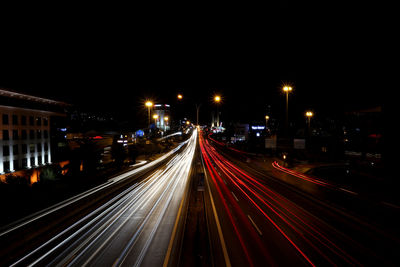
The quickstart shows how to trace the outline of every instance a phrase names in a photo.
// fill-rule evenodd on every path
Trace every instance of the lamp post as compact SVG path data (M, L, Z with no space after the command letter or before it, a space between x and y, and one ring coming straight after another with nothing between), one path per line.
M150 116L151 108L153 105L154 104L150 101L147 101L145 104L145 105L148 109L148 125L150 128L150 123L151 119Z
M158 116L159 115L155 114L154 113L153 118L155 121L155 129L157 126L157 122Z
M219 113L218 108L219 104L221 101L221 96L217 95L214 96L214 101L217 105L217 126L218 128L220 124L219 117Z
M311 134L310 129L310 123L311 119L313 116L314 115L312 111L307 111L305 114L305 115L307 119L307 126L309 136Z
M286 113L285 128L287 136L288 134L288 111L289 113L288 109L289 93L290 92L292 91L292 87L290 86L285 86L284 85L283 90L286 94Z
M267 115L265 116L266 122L266 127L268 127L268 121L270 117Z
M195 105L196 109L196 122L198 126L199 123L199 111L202 104L201 103L199 104L196 103ZM182 94L178 94L177 97L177 98L180 102L183 98L183 95Z

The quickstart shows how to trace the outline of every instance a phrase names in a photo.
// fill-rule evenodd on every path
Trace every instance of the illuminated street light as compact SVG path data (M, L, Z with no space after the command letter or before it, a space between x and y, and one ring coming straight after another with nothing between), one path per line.
M166 115L164 118L165 121L168 121L169 119L168 115L167 117Z
M154 104L150 101L147 101L145 104L145 105L148 109L148 124L150 127L150 123L151 119L150 116L151 108L153 105Z
M289 92L293 91L291 86L285 86L284 85L283 90L286 94L286 121L285 119L286 132L288 135L288 111L289 113L288 108L288 103L289 99L288 101Z
M220 126L219 115L218 105L221 101L221 96L217 95L214 96L214 101L217 105L217 127L218 127Z
M179 100L183 99L183 98L182 94L178 94L177 97Z
M155 129L157 126L157 120L159 116L156 114L155 115L154 113L153 118L155 121Z
M283 90L286 92L288 92L292 91L292 87L288 86L284 86Z
M307 111L305 114L305 115L307 118L308 131L310 135L310 123L311 119L313 116L314 115L312 111Z

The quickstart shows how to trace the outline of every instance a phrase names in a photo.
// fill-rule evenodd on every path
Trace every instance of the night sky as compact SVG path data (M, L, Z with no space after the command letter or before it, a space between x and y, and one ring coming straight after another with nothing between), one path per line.
M139 116L135 110L142 109L143 101L147 98L175 105L177 92L183 93L189 110L194 114L194 102L203 103L201 117L209 121L211 96L219 92L223 97L222 111L232 119L243 120L262 120L267 110L267 105L271 105L271 112L279 116L284 111L285 98L281 91L282 84L289 83L295 88L290 98L291 109L298 114L309 108L322 115L381 105L383 101L379 89L382 82L377 73L379 69L381 50L370 42L377 33L374 21L366 16L358 16L354 20L354 13L342 14L325 12L315 13L298 12L298 7L284 0L281 6L272 10L242 9L238 7L229 11L222 8L207 9L207 13L197 12L192 8L186 13L160 15L148 10L146 15L139 16L137 10L131 14L101 13L88 16L84 12L75 17L51 15L49 20L37 17L34 24L17 24L11 21L6 27L9 31L8 42L1 42L1 57L0 86L31 94L60 100L80 105L90 109L111 110L117 112L132 112L133 116Z

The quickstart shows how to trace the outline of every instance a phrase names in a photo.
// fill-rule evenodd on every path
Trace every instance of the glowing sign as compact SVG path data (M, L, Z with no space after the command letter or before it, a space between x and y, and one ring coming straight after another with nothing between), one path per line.
M265 126L251 126L252 130L264 130L265 128Z

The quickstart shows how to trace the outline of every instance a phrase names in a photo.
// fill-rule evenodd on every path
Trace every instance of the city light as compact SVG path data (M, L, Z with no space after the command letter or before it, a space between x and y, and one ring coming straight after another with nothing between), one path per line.
M221 96L217 95L215 97L214 95L214 100L217 104L218 103L221 101Z
M284 92L288 92L292 91L292 87L290 86L284 86L283 89Z
M153 105L154 104L150 101L148 101L144 104L148 107L152 107Z
M183 95L182 94L178 94L177 97L179 100L183 99Z

